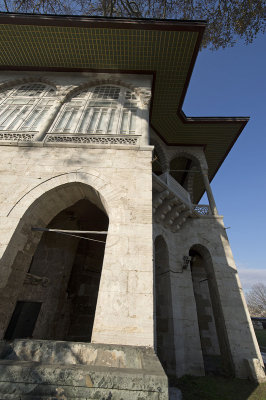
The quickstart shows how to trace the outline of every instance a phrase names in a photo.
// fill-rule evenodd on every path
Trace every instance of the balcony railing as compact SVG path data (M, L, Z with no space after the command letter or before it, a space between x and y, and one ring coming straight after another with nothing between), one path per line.
M164 173L158 177L161 180L165 183L166 183L169 188L176 196L182 200L182 202L189 206L189 208L192 208L192 205L189 193L167 172Z
M184 189L170 174L166 172L158 176L153 177L157 179L155 181L163 183L165 188L167 187L186 207L184 208L189 209L193 212L194 216L211 216L212 214L211 210L209 205L193 204L192 204L191 200L190 195L187 190Z
M193 205L193 209L198 215L203 216L212 215L211 210L209 206L210 205L202 205L196 204L198 205Z

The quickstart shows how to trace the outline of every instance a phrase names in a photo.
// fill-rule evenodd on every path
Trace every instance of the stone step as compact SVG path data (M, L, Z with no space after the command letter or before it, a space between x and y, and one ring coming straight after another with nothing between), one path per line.
M43 340L17 339L10 342L4 341L0 341L0 359L8 360L31 361L47 364L80 365L108 365L112 367L125 368L145 368L146 361L152 360L152 364L158 369L158 362L156 363L155 355L150 348L130 346L110 345L99 344L79 342L61 341Z
M47 365L40 363L24 361L0 360L0 400L8 399L8 396L12 395L14 399L23 399L28 400L57 398L55 400L86 399L96 400L100 399L135 400L146 399L153 400L167 400L167 390L165 390L165 380L160 376L155 374L147 375L141 369L109 368L100 366L68 365Z
M59 397L43 396L19 395L5 394L1 395L0 393L0 400L59 400ZM70 397L69 396L67 400L96 400L91 398L85 397L74 397L76 398Z
M19 339L10 342L0 341L0 400L16 399L23 400L75 400L117 400L168 400L168 383L167 378L153 349L144 347L98 344L41 340Z

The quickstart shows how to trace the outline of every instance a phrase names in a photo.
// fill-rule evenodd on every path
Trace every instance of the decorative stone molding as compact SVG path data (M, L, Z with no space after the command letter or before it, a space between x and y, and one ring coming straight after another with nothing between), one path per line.
M138 143L138 137L128 136L107 136L71 135L67 135L61 134L57 135L53 134L47 134L46 136L45 143L60 143L85 144L114 145L131 145L136 146ZM22 141L25 142L34 142L34 133L30 133L6 132L0 132L0 141L7 142L18 142Z
M149 89L141 89L139 92L139 96L141 100L143 105L149 107L151 98L151 90Z
M68 101L69 100L80 92L84 90L88 89L92 87L104 85L114 85L123 87L127 88L135 93L140 99L143 105L144 105L148 104L151 96L151 92L147 89L137 88L135 87L131 84L125 81L118 79L115 77L109 77L111 78L99 79L92 79L85 83L73 88L67 92L61 93L65 95L66 95L66 101Z
M138 137L126 136L122 137L112 136L97 136L81 135L83 136L77 135L65 135L61 134L57 135L53 134L49 134L46 138L45 143L61 143L84 144L102 144L107 145L111 144L122 145L137 145L138 141Z
M27 285L35 285L39 286L46 287L48 286L49 280L47 277L41 277L33 274L27 273L25 277L24 284Z
M21 141L31 142L33 141L34 133L24 133L4 132L0 132L0 141L16 142Z
M153 191L155 191L155 194L153 198L153 213L155 222L162 225L165 228L170 230L174 233L178 231L192 213L191 205L189 203L185 203L181 197L159 178L153 174Z
M196 214L201 216L212 215L210 208L208 205L194 205L194 212L196 212Z
M192 148L184 147L180 146L179 148L175 148L174 151L169 150L168 155L168 161L169 163L176 158L183 157L185 157L192 160L197 165L202 169L207 167L206 160L203 152L201 149L190 147Z
M178 231L185 222L187 217L191 215L192 211L176 197L170 192L168 196L164 198L166 192L162 192L162 204L158 207L154 209L154 218L156 223L163 225L166 229L170 229L174 233Z
M0 85L0 96L6 90L14 88L15 86L22 85L28 83L43 83L52 87L58 92L59 91L59 87L58 86L55 82L48 79L43 76L28 76L28 77L16 79L17 80L9 80Z

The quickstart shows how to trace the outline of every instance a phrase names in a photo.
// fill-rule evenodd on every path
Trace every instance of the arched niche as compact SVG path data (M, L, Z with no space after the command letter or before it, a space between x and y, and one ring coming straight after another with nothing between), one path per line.
M154 265L155 271L155 300L156 322L156 350L160 361L164 369L168 376L174 376L176 372L176 365L175 350L174 337L173 314L171 280L169 265L169 261L168 248L165 239L161 236L157 236L154 243L155 259Z
M192 202L193 200L194 194L198 187L204 188L200 165L199 161L195 158L185 153L180 153L170 161L170 173L173 178L185 189L189 192Z
M0 313L5 315L1 322L2 336L6 339L11 340L16 338L31 337L38 339L90 341L91 337L98 293L105 247L106 235L79 234L74 231L103 231L107 232L109 220L99 193L90 186L77 182L59 186L47 192L35 201L22 217L20 222L19 231L15 233L11 244L13 251L18 251L11 267L12 271L6 287L1 290L0 297ZM46 232L32 231L31 227L38 227L71 231L72 236L53 232ZM24 236L24 245L22 250L21 241L21 231Z
M191 271L195 301L196 305L202 355L206 374L229 375L233 374L233 366L225 324L218 290L211 256L207 248L201 245L195 245L190 248L189 254L191 258Z

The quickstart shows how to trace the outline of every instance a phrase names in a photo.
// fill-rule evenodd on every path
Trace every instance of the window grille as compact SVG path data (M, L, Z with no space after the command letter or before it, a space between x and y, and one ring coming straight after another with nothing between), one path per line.
M126 134L135 134L137 130L138 101L134 93L122 87L110 86L98 86L93 89L89 89L81 92L76 95L66 104L63 107L51 129L52 132L63 133L98 134L111 134L115 133Z
M93 99L114 99L114 100L119 98L120 88L116 87L108 86L99 86L94 89L92 96Z
M0 114L0 130L17 131L38 131L40 125L45 118L50 108L54 103L53 96L56 94L55 89L47 85L39 83L27 83L6 91L5 96L1 103Z
M46 95L52 96L55 94L55 90L52 88L47 87L47 85L43 84L24 84L26 85L22 85L16 89L13 93L13 96L32 96L37 97L48 96Z

